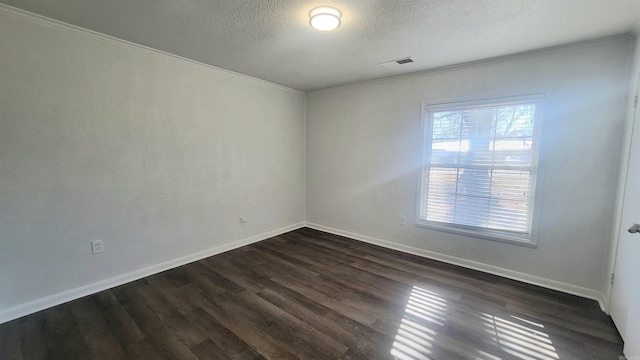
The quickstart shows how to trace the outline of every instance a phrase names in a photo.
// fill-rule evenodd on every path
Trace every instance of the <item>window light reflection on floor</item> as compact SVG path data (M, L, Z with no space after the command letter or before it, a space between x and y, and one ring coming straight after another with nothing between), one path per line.
M403 317L398 327L390 354L397 359L405 360L430 359L439 329L445 325L447 318L448 301L437 293L414 286L405 307ZM495 346L495 350L499 349L519 359L544 360L561 360L548 334L544 332L544 325L513 315L509 319L482 312L478 314L487 336ZM499 356L489 353L490 349L471 349L475 355L475 360L501 360Z
M447 301L437 293L413 286L410 297L405 308L405 312L397 331L391 351L391 355L400 360L428 359L431 352L431 348L437 332L431 328L435 326L443 326L446 319Z
M481 350L476 350L478 356L475 357L475 360L502 360L500 357L496 356Z
M486 313L481 315L485 329L502 350L521 359L548 360L558 360L559 357L549 337L550 336L540 329L545 329L543 325L514 316L511 317L519 322L508 320Z

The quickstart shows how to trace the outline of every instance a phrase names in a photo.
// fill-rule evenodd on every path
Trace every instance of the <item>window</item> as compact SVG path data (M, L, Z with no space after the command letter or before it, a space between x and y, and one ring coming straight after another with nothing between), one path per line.
M424 106L425 123L423 164L419 190L417 225L486 238L526 244L535 244L532 234L535 183L537 171L538 136L541 119L543 95L517 97Z

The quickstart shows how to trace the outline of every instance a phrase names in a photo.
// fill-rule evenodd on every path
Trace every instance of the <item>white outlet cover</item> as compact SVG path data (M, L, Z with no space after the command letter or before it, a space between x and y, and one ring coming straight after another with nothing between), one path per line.
M103 242L102 240L95 240L91 242L92 253L95 254L101 253L104 251L104 247Z

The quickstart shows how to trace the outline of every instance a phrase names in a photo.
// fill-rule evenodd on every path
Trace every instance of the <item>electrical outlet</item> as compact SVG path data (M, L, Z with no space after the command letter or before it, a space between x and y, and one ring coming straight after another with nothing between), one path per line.
M399 221L400 225L404 226L406 223L406 217L404 216L400 216L400 220Z
M104 251L104 247L103 242L102 240L93 240L95 241L91 241L91 243L92 253L95 254L101 253Z
M288 204L286 201L283 205L283 209L286 213L288 210Z

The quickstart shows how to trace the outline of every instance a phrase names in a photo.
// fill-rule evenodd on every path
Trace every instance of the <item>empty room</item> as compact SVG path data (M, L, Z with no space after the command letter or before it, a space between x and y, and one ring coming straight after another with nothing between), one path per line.
M0 359L427 359L640 360L640 110L640 1L634 0L171 0L0 0Z

